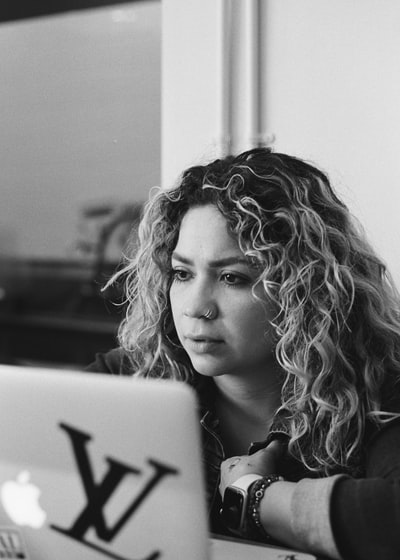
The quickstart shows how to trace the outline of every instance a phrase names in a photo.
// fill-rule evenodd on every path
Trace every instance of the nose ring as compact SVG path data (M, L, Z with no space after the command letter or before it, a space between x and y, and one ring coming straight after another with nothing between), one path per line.
M203 315L202 315L205 319L209 319L208 320L213 318L213 310L211 309L207 309Z

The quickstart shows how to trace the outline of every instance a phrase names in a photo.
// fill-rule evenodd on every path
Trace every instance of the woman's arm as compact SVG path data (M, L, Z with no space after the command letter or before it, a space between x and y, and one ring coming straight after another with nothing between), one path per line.
M362 560L399 560L400 553L400 422L394 422L376 435L366 449L366 478L356 479L341 475L319 479L304 479L297 483L275 482L268 487L260 503L260 520L267 533L279 541L292 547L337 559ZM222 488L239 477L250 472L263 475L276 473L277 455L268 453L270 447L249 457L230 459L223 463L222 472L230 473L221 477Z
M331 512L332 526L338 546L344 558L361 559L398 560L400 556L400 421L396 420L376 434L367 447L366 452L366 478L357 480L346 478L340 481L335 488L332 497Z
M297 483L282 481L275 482L268 486L260 503L259 512L261 523L266 533L280 542L296 549L327 556L336 560L341 558L336 547L332 532L329 516L330 504L332 490L339 477L336 476L317 480L305 479ZM267 447L250 456L234 457L223 462L221 466L221 475L220 492L222 496L226 487L245 474L259 474L263 476L276 473L275 465L279 462L280 444L273 442Z
M304 479L297 483L283 481L272 484L266 490L260 505L260 519L265 531L275 539L282 543L297 549L328 557L337 560L342 558L337 548L332 531L329 512L332 491L340 476L321 479Z

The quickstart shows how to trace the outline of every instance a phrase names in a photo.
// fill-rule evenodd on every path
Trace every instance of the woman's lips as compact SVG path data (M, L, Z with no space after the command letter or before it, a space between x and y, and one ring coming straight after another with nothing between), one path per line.
M204 353L211 352L219 348L223 342L221 339L217 339L205 336L200 336L198 335L194 336L190 336L185 337L186 341L187 347L193 351L199 353Z

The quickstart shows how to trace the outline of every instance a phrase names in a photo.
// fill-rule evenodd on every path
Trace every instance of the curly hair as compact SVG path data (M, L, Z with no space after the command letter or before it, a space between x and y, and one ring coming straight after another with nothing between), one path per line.
M272 324L277 334L276 358L284 373L281 409L285 411L290 436L289 451L311 471L326 473L354 469L360 461L361 448L367 419L379 426L393 418L390 397L399 381L400 363L400 338L399 297L384 265L368 244L362 229L333 190L326 175L315 167L295 157L260 148L185 170L176 188L151 195L139 229L139 243L134 255L117 275L126 275L127 314L119 330L120 345L129 353L135 375L165 377L187 380L194 374L189 359L180 344L173 323L169 302L169 291L171 280L171 255L177 242L181 220L190 207L213 203L224 216L243 253L259 265L260 273L258 281L279 310Z

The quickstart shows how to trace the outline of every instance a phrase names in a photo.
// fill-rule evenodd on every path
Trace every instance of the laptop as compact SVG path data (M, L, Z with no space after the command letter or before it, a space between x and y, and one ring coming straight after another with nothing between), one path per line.
M311 560L314 556L284 549L277 547L258 546L210 536L208 530L195 393L187 385L172 381L137 379L71 371L0 365L0 558L39 560L229 560L245 558L249 560L275 560L287 558Z

